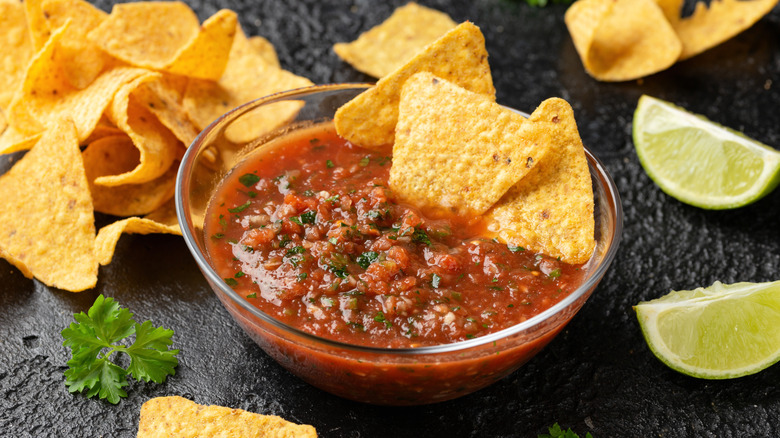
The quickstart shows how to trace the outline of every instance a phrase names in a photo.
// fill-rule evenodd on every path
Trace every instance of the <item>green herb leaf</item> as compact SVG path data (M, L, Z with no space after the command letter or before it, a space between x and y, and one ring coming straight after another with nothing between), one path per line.
M238 213L243 211L250 206L250 201L247 201L247 202L239 206L232 208L228 208L228 211L231 213Z
M383 312L382 311L378 311L376 315L374 317L374 321L377 322L384 323L387 328L389 328L392 326L392 322L387 320Z
M233 287L237 286L238 284L237 280L236 280L233 278L223 278L224 281L228 286Z
M311 210L305 212L300 215L300 219L303 224L314 224L316 221L316 212Z
M548 428L548 434L539 434L537 438L579 438L579 435L573 432L571 428L564 430L556 423L554 425ZM590 433L586 433L585 438L593 438Z
M251 173L247 173L239 177L239 182L243 185L247 187L251 187L255 185L256 183L260 181L260 177L256 175Z
M179 350L169 350L173 331L161 327L155 328L149 320L140 325L133 320L133 314L121 306L114 300L100 295L86 314L82 312L74 315L75 322L61 332L64 339L63 345L71 348L72 357L67 364L69 368L64 373L69 392L86 392L87 397L97 396L114 404L127 395L122 388L128 385L127 376L131 375L134 379L163 383L168 375L174 375L178 361L175 357ZM131 361L127 371L110 360L114 352L127 354ZM135 341L128 347L119 343L124 339L135 334ZM109 350L103 353L104 348Z
M561 276L561 269L559 268L556 269L548 273L548 277L553 279L557 278Z
M516 252L520 252L525 251L525 248L520 246L516 246L509 244L507 246L508 250L514 253Z
M370 158L367 156L366 156L362 158L359 163L360 166L365 167L370 163Z
M330 160L327 160L326 163L326 167L328 168L332 168L334 167L334 163Z
M423 243L429 246L431 245L431 242L426 232L423 230L419 228L415 228L413 233L412 236L412 241L420 243Z
M364 269L368 268L370 264L377 260L379 255L377 252L369 251L363 253L357 257L356 261L359 266Z
M286 253L285 254L286 258L294 255L301 254L305 252L305 248L302 246L295 246L289 249L288 249Z

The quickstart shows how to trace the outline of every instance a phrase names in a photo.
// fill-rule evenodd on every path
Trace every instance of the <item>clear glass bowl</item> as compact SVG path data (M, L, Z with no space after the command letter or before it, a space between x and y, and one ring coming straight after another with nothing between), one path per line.
M615 184L601 163L586 149L594 189L597 246L594 255L585 266L586 274L580 287L551 308L521 323L492 334L461 342L436 346L396 349L367 347L340 343L306 333L272 318L255 307L227 285L211 266L204 242L203 223L208 203L221 180L245 157L271 140L294 130L331 120L338 107L371 86L366 84L336 84L293 90L269 96L243 105L222 116L201 133L185 154L176 182L176 209L185 240L201 271L228 312L262 349L284 367L312 385L339 396L367 403L391 405L410 405L432 403L463 396L493 383L516 370L536 354L559 333L583 305L598 284L616 254L622 228L622 209ZM281 127L259 138L255 138L269 116L287 120Z

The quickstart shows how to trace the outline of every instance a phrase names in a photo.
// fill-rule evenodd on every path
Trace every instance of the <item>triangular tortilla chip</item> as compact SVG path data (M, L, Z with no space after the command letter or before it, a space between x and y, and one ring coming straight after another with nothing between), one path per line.
M691 16L679 19L680 9L677 10L677 20L672 22L675 30L684 46L679 60L687 59L724 42L747 29L771 11L778 4L778 0L714 0L709 3L709 7L703 2L698 2L694 12Z
M114 186L126 184L138 184L154 180L164 174L170 167L178 153L178 142L174 135L166 128L160 122L145 106L138 103L131 94L140 86L159 77L158 73L148 73L121 87L114 97L113 101L107 112L109 118L115 125L129 136L140 153L138 166L121 174L101 176L95 179L95 183L106 186Z
M119 175L133 170L138 165L140 153L128 136L123 135L104 137L90 144L82 153L87 179L89 183L95 211L118 216L131 216L149 213L161 206L174 195L176 174L178 169L178 165L175 161L167 171L160 176L148 182L137 184L126 184L114 186L108 186L93 184L96 178L106 175Z
M160 122L166 127L187 147L192 143L199 132L187 116L181 103L182 95L177 88L178 84L175 78L169 75L165 75L157 80L142 84L132 92L133 97L143 106L155 115Z
M71 21L60 41L58 59L63 70L69 81L74 87L81 89L86 87L93 82L107 64L111 63L112 59L91 41L87 39L86 34L99 25L107 17L106 13L83 0L45 0L41 5L44 20L40 23L48 28L43 33L50 33Z
M237 17L234 11L222 9L204 22L196 37L187 45L179 51L169 65L165 66L164 70L171 73L202 79L218 80L222 75L227 64L237 27Z
M398 118L398 106L402 87L405 81L415 73L426 71L475 93L484 94L494 99L495 93L487 57L484 38L478 27L466 21L455 28L427 47L399 69L378 81L376 86L362 93L338 109L335 115L334 120L338 134L353 143L368 148L376 148L393 143L395 126Z
M277 53L272 43L262 36L253 36L248 38L248 44L252 46L263 60L269 65L280 67L280 64Z
M235 36L228 63L222 76L218 82L193 79L189 81L184 97L183 105L188 115L198 128L202 130L221 115L234 108L249 101L278 92L312 85L311 81L269 64L248 41L243 32L239 30ZM294 117L300 107L299 103L291 102L276 103L271 110L254 111L245 115L231 125L226 133L230 140L239 143L250 141L258 136L268 132Z
M87 35L89 39L113 56L135 66L161 70L170 64L181 50L197 37L200 27L199 20L191 8L184 3L176 1L168 2L151 2L124 3L114 5L110 15L96 28Z
M86 88L78 89L70 83L63 69L63 59L60 59L60 43L67 30L69 23L52 33L46 44L35 56L30 63L24 79L22 88L18 90L6 114L9 124L25 135L33 135L42 132L46 126L63 118L70 118L76 126L79 141L86 139L92 132L115 93L124 84L148 72L148 70L119 66L107 70L101 74Z
M424 71L406 80L401 97L389 182L390 187L401 200L426 210L454 212L459 215L480 215L492 206L513 185L522 178L543 159L549 147L550 137L533 124L525 121L522 116L493 102L489 96L471 92Z
M96 239L96 255L97 259L101 265L108 265L112 260L118 241L122 234L155 234L153 233L181 235L181 231L178 224L172 225L167 225L148 218L130 217L115 222L100 229Z
M583 145L581 141L571 107L563 99L551 98L543 102L531 115L530 122L544 125L554 140L546 159L508 191L500 201L486 215L489 224L488 229L507 242L560 259L566 263L577 264L586 262L591 256L595 247L594 232L594 204L591 178Z
M412 57L457 25L446 13L422 6L412 2L404 6L397 8L387 20L362 34L354 41L350 43L338 43L333 46L335 53L358 70L375 77L380 78L389 74L406 64Z
M17 1L2 1L0 5L0 47L3 47L0 51L0 110L6 109L10 103L16 90L21 87L25 70L30 59L33 55L33 48L25 17L24 5Z
M71 121L65 120L53 125L33 148L5 174L0 177L0 197L3 201L3 206L0 210L0 253L7 255L10 262L20 268L25 275L32 275L49 286L76 292L94 287L97 280L98 264L94 254L95 236L93 208L74 125Z
M181 438L236 437L317 438L316 429L309 425L300 425L289 422L277 416L268 416L220 406L203 406L178 396L152 398L142 405L137 438L167 437L174 436Z
M566 11L565 20L576 49L587 72L596 79L603 81L625 81L640 78L664 70L676 62L682 50L682 44L659 6L652 0L578 0Z

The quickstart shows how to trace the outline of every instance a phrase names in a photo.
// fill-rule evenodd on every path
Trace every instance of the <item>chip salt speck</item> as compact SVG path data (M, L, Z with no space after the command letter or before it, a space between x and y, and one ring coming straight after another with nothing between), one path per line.
M204 406L178 396L152 398L143 404L140 415L138 438L147 438L169 436L175 436L181 438L238 437L314 438L318 437L316 431L311 425L300 425L289 422L277 416L267 416L236 409L212 405Z
M492 80L484 38L478 27L466 21L450 31L420 52L406 64L391 74L380 79L374 87L362 93L338 109L334 118L335 126L339 135L353 143L370 149L392 144L394 139L394 132L398 117L398 107L401 91L405 81L415 73L426 71L475 93L484 94L494 100L495 90Z
M0 253L26 275L33 276L49 286L76 292L94 287L97 280L98 264L94 254L95 236L93 208L74 125L70 120L63 120L52 125L33 148L6 173L0 177L0 197L3 201L3 207L0 211Z
M390 188L404 201L426 210L453 212L459 215L480 215L490 208L512 186L543 160L549 147L550 137L533 123L527 122L520 115L493 102L489 96L468 91L429 73L418 73L405 82L400 102L398 123L389 180Z
M531 116L528 122L542 125L553 141L546 159L510 189L496 205L487 213L488 229L504 241L533 251L537 251L571 264L585 263L591 256L595 248L594 225L594 205L591 179L583 145L578 132L572 109L567 102L558 98L544 100Z
M404 6L397 8L386 21L360 35L357 40L350 43L336 43L333 48L337 55L357 69L376 78L380 78L398 69L429 44L439 38L457 25L448 15L442 12L411 2Z

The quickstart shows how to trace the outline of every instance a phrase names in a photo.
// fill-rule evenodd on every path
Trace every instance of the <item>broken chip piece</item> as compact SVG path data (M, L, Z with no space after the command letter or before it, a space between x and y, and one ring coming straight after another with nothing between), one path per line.
M494 99L495 94L484 38L478 27L466 21L450 31L423 50L402 67L377 82L376 86L362 93L338 109L334 118L335 126L339 135L353 143L369 149L373 149L393 143L395 128L398 118L398 107L401 91L405 81L415 73L426 71L475 93L484 94Z
M525 121L522 116L493 102L489 96L471 92L428 73L417 73L406 81L401 96L395 142L393 146L393 164L390 171L389 184L394 193L401 199L423 209L453 212L461 216L482 214L498 201L507 190L534 168L547 153L550 137L537 125Z
M594 205L591 178L583 145L578 132L572 109L566 101L558 98L544 100L531 116L528 122L541 125L554 140L546 159L541 161L529 174L515 184L487 214L489 231L508 243L534 251L538 251L571 264L584 263L590 259L595 247L594 228Z
M94 253L95 233L93 209L74 124L66 119L53 124L30 151L6 173L0 177L0 198L5 203L0 211L0 254L28 276L33 276L49 286L76 292L94 287L97 280L98 264Z
M289 422L280 417L257 414L242 410L213 405L207 406L200 405L179 396L153 398L145 402L141 407L138 438L173 436L181 438L234 437L258 437L317 438L316 429L309 425L301 425Z
M360 35L357 40L350 43L338 43L333 46L335 53L358 70L375 77L380 78L389 74L401 67L426 46L442 36L457 25L448 15L442 12L411 2L404 6L397 8L386 21Z
M652 0L578 0L566 11L565 20L576 49L587 72L596 79L603 81L624 81L643 77L664 70L676 62L682 50L682 45L660 7Z

